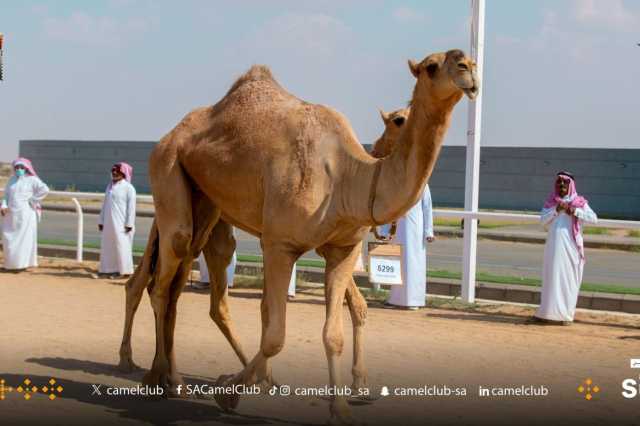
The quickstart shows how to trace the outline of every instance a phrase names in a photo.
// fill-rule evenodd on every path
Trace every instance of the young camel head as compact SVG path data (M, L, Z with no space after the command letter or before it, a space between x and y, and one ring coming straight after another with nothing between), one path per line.
M461 97L464 92L472 101L477 96L479 89L479 82L476 72L476 65L474 61L468 57L460 50L455 49L444 52L432 54L419 63L409 60L409 67L412 73L417 80L417 88L427 89L433 98L443 101L457 95Z
M384 124L385 129L382 135L374 145L371 155L377 158L381 158L389 155L399 137L401 130L409 115L410 109L409 107L390 112L379 111Z

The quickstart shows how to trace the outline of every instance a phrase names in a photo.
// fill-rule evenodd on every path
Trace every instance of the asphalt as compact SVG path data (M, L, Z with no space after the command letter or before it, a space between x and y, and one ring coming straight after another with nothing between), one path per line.
M478 271L502 275L529 277L540 277L542 268L543 244L512 241L499 241L481 238L478 242ZM584 282L610 284L616 284L627 287L640 287L639 252L592 248L586 248L587 261L584 276ZM429 269L439 269L457 272L462 271L462 239L454 236L459 230L448 227L436 228L436 233L441 235L428 249L428 257ZM52 211L45 211L39 230L39 239L44 240L56 240L75 241L76 227L76 215L71 213ZM239 254L261 254L258 239L239 230L236 235ZM84 214L85 238L86 243L98 243L100 238L97 226L97 214ZM508 227L490 230L484 230L480 233L496 233L522 235L532 234L544 236L544 231L535 229L536 225L518 227ZM148 217L137 217L135 244L141 246L145 245L152 219ZM307 252L302 258L319 259L318 255L313 252ZM625 239L638 242L638 238L608 237L610 241Z

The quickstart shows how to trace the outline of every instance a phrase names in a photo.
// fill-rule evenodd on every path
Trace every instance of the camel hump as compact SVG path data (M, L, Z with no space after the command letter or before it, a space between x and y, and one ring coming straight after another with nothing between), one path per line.
M228 91L228 93L235 91L239 87L245 83L249 82L260 81L268 81L275 82L275 79L269 67L265 65L253 65L248 71L238 78Z

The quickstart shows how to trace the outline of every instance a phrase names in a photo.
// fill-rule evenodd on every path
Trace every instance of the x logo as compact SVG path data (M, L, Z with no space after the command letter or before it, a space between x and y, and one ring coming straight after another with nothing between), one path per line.
M97 394L98 395L102 395L102 393L100 391L101 383L100 385L92 384L93 390L92 396Z

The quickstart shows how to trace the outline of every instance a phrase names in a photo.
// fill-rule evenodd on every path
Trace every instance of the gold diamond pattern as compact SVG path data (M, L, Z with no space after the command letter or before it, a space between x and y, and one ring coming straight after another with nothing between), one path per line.
M595 385L591 378L584 379L584 382L577 387L577 392L585 394L584 398L589 401L593 399L593 394L601 392L599 386Z
M54 400L58 397L55 393L61 394L65 388L57 383L55 379L51 378L48 382L51 386L44 385L40 388L34 384L29 378L25 378L22 383L15 389L18 393L23 394L24 400L30 400L34 394L35 394L39 391L47 395L50 400ZM0 379L0 401L6 399L6 393L14 390L11 386L5 386L5 379ZM57 384L57 387L53 386Z

